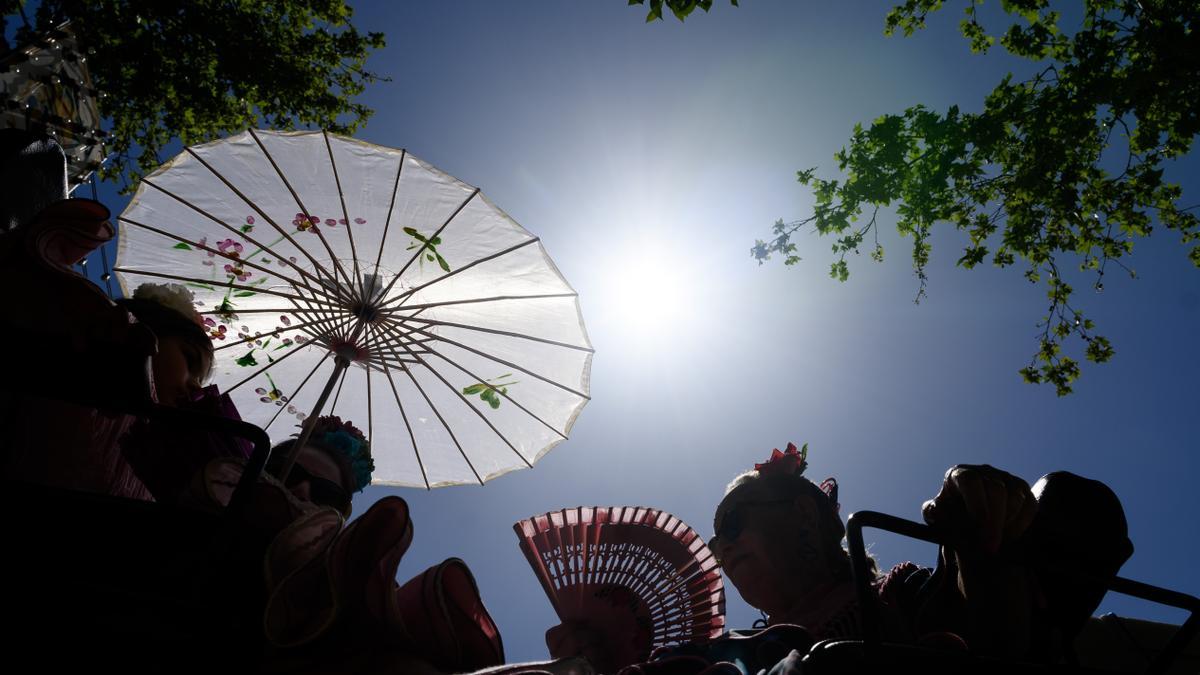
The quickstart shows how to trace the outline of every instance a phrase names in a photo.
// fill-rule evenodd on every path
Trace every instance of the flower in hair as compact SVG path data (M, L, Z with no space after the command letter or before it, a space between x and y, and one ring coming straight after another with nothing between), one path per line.
M349 421L343 421L337 415L320 416L315 423L311 438L331 452L335 452L345 459L350 466L354 477L356 492L360 492L370 483L375 466L370 453L370 444L364 433Z
M134 299L148 300L175 311L204 328L203 320L194 307L194 294L183 285L170 283L166 284L150 283L143 283L137 287L133 295Z
M754 468L762 475L776 473L794 475L802 475L807 467L807 442L799 449L789 441L784 452L780 452L777 448L773 449L771 456L765 463L756 463Z

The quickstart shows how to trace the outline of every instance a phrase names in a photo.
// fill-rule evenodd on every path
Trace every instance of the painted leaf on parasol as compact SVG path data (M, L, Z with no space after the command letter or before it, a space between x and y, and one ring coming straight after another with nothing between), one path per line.
M724 589L718 565L703 539L690 527L669 513L648 507L578 507L539 515L513 524L521 548L562 622L582 621L604 634L605 642L615 652L616 663L625 664L646 660L653 647L706 640L721 636L724 626Z
M373 483L427 487L481 482L531 464L564 439L589 396L591 349L574 291L533 236L475 189L405 152L321 132L252 131L188 149L144 179L120 220L121 235L116 274L126 294L142 281L176 281L193 290L216 349L214 382L231 395L243 416L282 440L315 414L337 414L368 430L376 467Z

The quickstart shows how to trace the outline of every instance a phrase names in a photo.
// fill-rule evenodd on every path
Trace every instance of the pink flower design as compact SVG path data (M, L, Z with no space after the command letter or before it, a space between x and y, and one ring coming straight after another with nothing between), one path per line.
M245 281L252 276L251 272L247 271L239 265L226 264L224 267L225 272L236 278L239 281Z
M246 219L246 223L250 225L252 225L256 222L254 217L252 216L247 216Z
M204 266L213 266L213 262L210 258L215 258L216 253L205 249L206 259L201 261ZM202 237L198 242L199 247L206 249L208 246L207 237Z
M344 218L342 218L337 220L337 222L343 225L347 225L348 223L346 219Z
M291 223L301 232L309 230L312 227L314 223L310 221L309 217L302 213L297 213Z
M218 324L210 317L205 317L203 324L211 339L216 339L223 340L226 338L227 328L224 324Z
M325 225L331 227L332 227L336 226L337 222L337 221L332 218L327 218L325 221Z
M242 244L231 239L226 239L217 243L217 246L221 253L229 257L238 258L244 249Z
M291 326L291 321L289 317L285 315L280 315L280 323L285 326Z
M363 218L359 217L354 219L355 224L365 224L367 221Z

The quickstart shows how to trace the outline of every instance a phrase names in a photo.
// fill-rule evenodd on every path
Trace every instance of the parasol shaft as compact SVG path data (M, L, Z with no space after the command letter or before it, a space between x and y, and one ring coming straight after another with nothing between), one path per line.
M300 435L287 454L280 473L277 477L280 482L286 484L286 479L290 472L300 451L307 443L312 433L316 423L336 383L342 374L350 365L349 359L339 354L335 356L335 367L316 403L305 422Z

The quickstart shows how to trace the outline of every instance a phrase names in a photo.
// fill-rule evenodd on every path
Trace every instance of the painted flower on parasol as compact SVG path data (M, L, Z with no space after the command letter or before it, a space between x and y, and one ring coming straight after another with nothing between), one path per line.
M529 466L565 438L588 397L591 350L575 294L537 239L475 189L405 152L321 132L251 131L188 149L143 180L120 221L121 237L116 274L124 289L149 279L181 281L194 291L216 348L215 383L231 395L244 417L281 439L320 414L338 414L365 427L375 455L375 483L427 487L484 481L514 469Z

